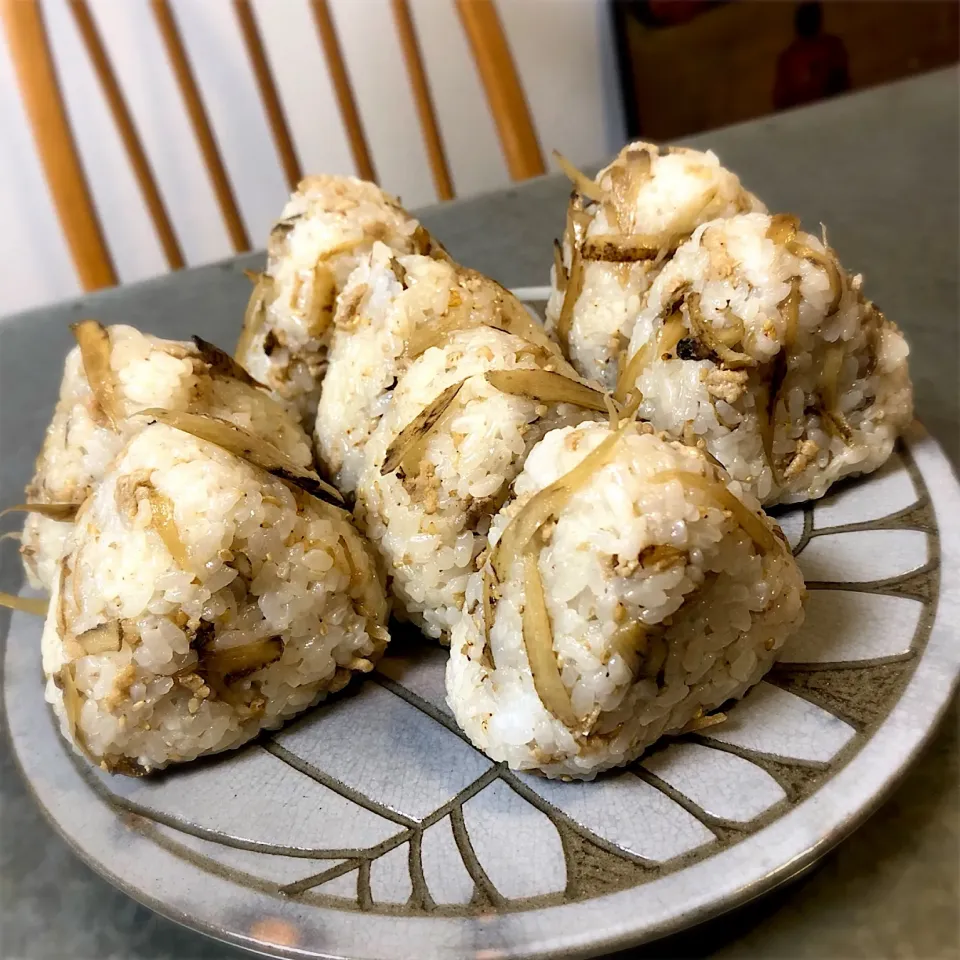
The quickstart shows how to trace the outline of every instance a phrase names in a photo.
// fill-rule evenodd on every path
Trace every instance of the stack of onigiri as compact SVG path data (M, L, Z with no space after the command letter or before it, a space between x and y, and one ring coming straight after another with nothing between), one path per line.
M68 357L60 397L30 485L22 550L30 580L51 590L41 644L47 695L67 739L93 762L110 771L138 774L241 744L344 686L354 671L368 672L386 647L387 601L372 555L333 491L314 474L309 440L292 416L225 354L208 344L163 341L122 325L107 329L89 320L75 328L80 344Z
M141 772L241 744L373 668L388 642L386 582L396 615L448 646L447 701L469 739L493 759L553 777L586 779L634 760L658 738L722 721L721 704L741 696L763 676L803 617L804 583L782 533L761 506L822 496L835 480L880 467L913 412L906 344L828 247L789 215L771 214L712 153L634 143L592 180L560 159L573 184L564 237L557 244L545 330L507 289L454 261L417 221L372 183L327 176L303 180L270 236L266 271L256 278L235 361L200 339L191 344L158 340L126 327L81 326L28 498L23 554L31 580L52 592L42 643L48 696L70 741L107 770Z
M765 505L821 497L838 478L873 471L889 457L898 434L912 418L912 389L906 363L908 348L898 329L862 293L862 277L848 275L825 240L802 231L796 217L770 214L712 154L635 142L593 180L571 169L574 182L564 239L555 262L546 321L579 373L599 381L627 411L688 444L700 444Z
M268 239L266 270L255 278L255 290L248 306L235 358L259 381L269 386L280 398L292 404L308 428L315 415L333 329L332 323L337 298L350 276L377 241L397 252L445 258L445 254L424 228L401 207L398 201L372 184L354 178L322 175L305 178L284 208Z

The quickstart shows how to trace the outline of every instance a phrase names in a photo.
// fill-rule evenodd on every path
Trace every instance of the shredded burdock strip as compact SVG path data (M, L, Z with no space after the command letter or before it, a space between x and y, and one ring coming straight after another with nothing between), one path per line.
M603 399L608 417L608 422L611 429L616 430L619 426L624 417L619 407L610 393L603 393Z
M596 473L611 460L629 422L625 420L619 428L608 436L580 461L578 465L529 499L507 526L492 553L491 563L500 581L505 581L515 560L524 552L540 528L552 517L559 514L574 494L593 478Z
M745 326L743 320L738 316L728 307L723 311L724 315L724 319L728 321L729 326L719 327L712 326L713 335L723 344L728 347L732 347L741 342L745 333Z
M793 214L780 214L772 215L765 236L776 244L781 245L794 238L799 228L799 219Z
M453 263L452 259L449 255L444 246L435 239L423 225L418 223L412 236L415 253L426 256L438 261ZM398 211L405 214L402 208L398 206Z
M775 482L779 484L780 480L773 449L776 426L776 411L778 403L780 386L783 378L779 371L787 369L782 350L774 358L771 382L759 391L756 404L759 431L765 456Z
M693 199L683 208L674 214L672 230L675 246L677 246L690 236L701 223L711 218L705 214L710 205L717 197L719 190L718 185L713 185L701 196Z
M270 230L269 239L278 243L285 242L289 234L294 228L297 222L302 219L303 214L296 214L286 218L275 222ZM245 270L244 272L249 276L254 271Z
M64 710L70 737L87 754L86 748L80 735L79 726L80 713L82 708L82 699L76 684L73 663L64 663L60 669L55 680L62 691Z
M465 381L460 381L449 386L420 412L415 419L405 426L388 447L380 472L382 477L392 473L403 464L409 466L418 462L431 434L451 407ZM407 477L411 475L405 467L404 472Z
M554 261L555 281L557 288L561 293L565 291L568 279L567 271L563 261L563 256L562 247L559 240L555 239L553 242L553 255Z
M389 262L389 267L394 276L404 290L408 288L407 274L407 270L396 256L392 256Z
M134 778L139 778L148 775L149 771L146 767L142 766L137 760L127 757L117 757L113 758L103 758L100 763L100 768L111 774L118 774Z
M827 310L828 317L838 310L843 293L843 284L841 272L834 255L829 251L825 253L794 239L786 242L786 249L795 256L810 261L826 272L831 292L831 300Z
M691 733L726 722L727 716L725 713L719 712L711 714L704 714L701 706L694 717L679 731L677 735L682 735Z
M490 565L485 564L482 571L482 598L484 629L484 648L483 659L490 670L495 669L495 660L492 647L491 634L495 620L497 599L494 594L496 589L495 574Z
M77 636L74 641L81 647L85 655L95 655L120 651L122 643L120 623L115 619L90 629Z
M556 331L557 338L568 360L570 356L570 336L572 325L574 308L582 292L585 278L584 271L584 264L580 248L576 245L572 252L571 267L557 324Z
M63 664L60 669L54 677L55 684L62 692L64 710L69 736L89 761L94 764L102 766L110 772L114 771L106 762L92 754L87 745L79 724L84 698L76 685L75 665L71 662Z
M151 512L151 526L159 536L167 550L179 568L185 570L189 568L189 556L175 521L175 510L174 505L170 498L160 492L152 484L146 487L148 492L147 497Z
M582 292L585 276L582 249L591 217L584 210L579 196L574 196L568 206L567 217L564 236L571 249L571 262L556 330L556 335L564 356L568 361L570 357L570 333L575 305Z
M848 444L852 438L853 433L845 417L839 409L839 380L845 358L844 343L834 343L827 347L820 373L818 387L824 424L828 432L838 436Z
M0 592L0 606L21 612L39 616L46 616L49 605L49 599L24 597L14 595L4 592Z
M532 357L546 369L557 369L569 378L579 378L578 374L562 355L555 342L541 343L540 339L546 336L542 331L530 331L518 332L515 324L509 323L511 329L498 318L475 323L467 323L462 326L445 326L442 321L432 320L417 330L408 342L401 359L410 363L431 348L445 348L455 335L463 331L476 329L481 326L517 337L524 340Z
M581 382L572 380L562 374L543 370L514 369L489 371L485 374L486 380L496 389L508 394L520 396L550 404L567 403L604 413L607 409L602 392Z
M555 362L559 371L574 378L579 378L576 372L567 362L557 344L547 334L541 325L531 315L524 305L509 291L496 283L499 295L496 304L496 319L489 325L521 338L543 350L547 356Z
M712 325L704 318L700 308L700 295L694 292L690 292L685 299L691 331L696 338L714 354L727 369L738 369L757 365L757 360L745 353L734 350L719 337Z
M653 475L648 479L650 483L667 483L676 481L686 488L696 490L711 498L723 511L729 511L737 523L754 542L761 553L774 551L778 545L776 537L759 516L747 507L719 480L712 479L701 474L680 470L668 470Z
M203 648L199 654L199 672L206 678L222 683L227 684L265 668L280 659L284 648L283 640L276 636L222 649Z
M335 488L323 481L314 473L298 465L279 449L264 439L227 421L201 414L151 408L140 412L141 416L160 422L220 447L230 453L265 471L280 480L332 505L339 507L343 504L343 497Z
M577 726L577 716L573 708L569 693L563 683L554 648L552 630L539 568L539 550L533 549L523 555L523 572L524 598L522 614L522 635L535 689L545 709L571 730Z
M71 325L71 329L79 345L84 372L97 405L110 427L116 430L119 422L123 417L123 411L117 392L116 381L110 364L111 348L109 333L97 320L87 319Z
M682 320L682 315L674 311L664 322L657 344L656 355L662 360L668 359L668 355L676 349L686 330Z
M585 238L581 252L582 260L612 263L628 263L656 260L665 246L669 246L673 239L671 234L632 234L624 236L617 234L596 234Z
M683 209L675 213L671 228L655 234L636 233L633 228L636 196L616 204L614 210L621 234L595 234L585 239L581 248L584 260L617 263L628 263L648 260L657 261L673 253L681 244L687 240L699 224L707 219L706 210L716 197L717 191L715 187L710 189L702 196L694 199Z
M781 480L774 456L773 448L776 432L776 415L781 393L789 368L788 352L793 346L798 336L800 292L800 280L796 276L791 282L791 291L777 306L784 324L783 344L771 362L769 381L758 403L758 423L765 454L775 482L779 484Z
M767 238L778 244L783 245L788 252L800 258L810 261L826 272L831 292L831 301L827 311L828 317L837 311L843 293L843 279L836 257L824 242L825 251L820 251L797 239L797 233L799 229L799 219L789 214L779 214L773 216L766 233Z
M622 234L632 234L634 230L637 200L641 189L652 177L652 156L646 147L627 149L622 159L616 160L607 173L611 187L606 203L612 210L619 229Z
M378 589L378 579L370 556L361 544L359 537L340 535L339 539L343 543L345 556L350 572L350 591L356 613L365 618L368 632L375 642L375 653L382 653L389 641L389 633L381 624L387 613L382 596Z
M273 280L266 272L257 274L248 273L248 277L256 282L245 310L241 334L236 347L235 354L240 355L246 354L265 322L268 305L276 296Z
M680 314L675 311L667 317L655 339L647 342L629 359L620 372L613 396L618 403L626 405L623 411L624 416L632 416L643 399L636 387L637 380L649 364L657 357L662 357L675 349L687 330Z
M74 520L81 504L77 503L24 503L11 506L0 512L0 517L12 512L22 512L35 513L48 519L64 522L69 522Z
M305 323L308 334L314 338L319 338L327 331L333 319L334 309L336 298L336 279L333 271L324 261L319 261L314 268L312 278L312 288L305 316Z
M401 358L405 361L411 363L431 348L444 346L452 336L462 331L473 329L481 325L474 317L468 307L462 307L462 302L457 297L457 302L442 315L425 320L417 324L407 340Z
M801 297L800 292L800 277L794 277L791 281L791 291L778 306L780 314L783 319L785 328L783 345L785 349L790 349L795 343L797 338L799 325L799 309Z
M593 218L589 212L584 209L582 197L574 194L568 205L563 236L564 242L570 245L571 249L578 249L582 247Z
M215 345L194 334L191 338L197 349L201 359L207 366L211 375L232 379L253 387L259 387L263 386L250 375L243 366L228 354Z
M66 637L67 633L66 610L65 606L66 600L66 584L68 573L66 557L61 557L59 563L57 601L55 611L56 623L58 636L62 638Z
M557 150L553 150L553 156L564 175L570 180L577 192L581 195L598 202L604 199L605 194L601 186L577 168Z
M610 638L610 644L616 653L620 655L629 668L633 678L637 678L643 655L647 649L653 628L638 620L631 620L618 626Z

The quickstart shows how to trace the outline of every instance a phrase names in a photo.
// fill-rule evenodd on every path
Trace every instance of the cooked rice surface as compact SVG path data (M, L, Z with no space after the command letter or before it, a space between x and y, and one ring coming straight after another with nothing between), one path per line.
M144 427L144 419L133 416L140 411L153 408L200 413L223 419L269 440L298 465L306 467L313 463L309 440L287 411L264 391L213 369L200 355L194 343L165 340L142 333L126 325L108 327L110 368L114 389L115 418L112 422L105 414L85 372L79 346L67 355L59 399L37 460L33 479L25 491L28 503L80 503L90 494L126 441ZM31 513L26 520L21 551L30 583L50 590L62 544L71 525Z
M744 488L712 465L700 450L666 439L643 424L622 425L619 435L605 422L553 430L533 448L514 484L515 496L493 519L490 532L491 553L481 570L467 578L465 610L453 630L446 680L448 701L462 729L487 756L521 770L538 770L551 777L592 778L597 772L629 762L664 734L677 732L757 682L770 667L787 637L802 621L803 580L779 530ZM585 462L585 472L566 500L554 501L528 542L511 538L510 525L535 508L534 497ZM548 627L536 631L530 623L539 603L545 605ZM485 622L484 579L488 577L490 614Z
M429 347L403 374L378 425L363 450L363 468L357 488L357 516L362 528L385 562L392 589L406 615L432 637L446 640L452 626L459 618L468 576L474 571L476 557L484 550L490 519L502 503L530 448L550 429L585 418L584 410L569 403L546 404L532 398L500 392L483 377L487 371L544 369L544 353L536 344L500 330L482 326L452 334L442 346ZM403 430L449 387L461 385L447 413L430 433L426 444L416 452L415 461L383 474L387 452Z
M445 256L428 232L402 208L397 200L371 183L351 177L323 175L305 177L286 205L269 238L267 266L254 291L236 357L258 379L295 406L307 431L312 429L332 335L335 300L355 268L376 243L382 243L398 254L418 253Z
M546 310L547 327L557 336L578 372L612 390L616 382L618 358L628 343L646 292L677 246L700 224L710 220L765 208L711 152L637 142L626 146L612 163L595 176L596 192L602 199L586 197L575 189L571 197L561 251L562 269L552 268L552 291Z
M458 268L451 263L418 255L398 256L388 246L378 243L360 262L345 285L336 313L328 368L316 414L315 440L318 457L343 493L354 493L362 466L364 447L388 407L398 378L408 361L406 354L407 344L417 327L448 312L458 284Z
M912 389L906 361L908 348L898 329L863 294L861 277L848 275L822 240L799 229L794 217L747 214L703 225L682 245L651 286L622 363L618 397L639 404L639 415L657 428L690 441L704 440L710 453L763 503L794 502L822 496L836 479L877 469L889 456L898 433L912 418Z
M266 727L271 729L345 684L354 671L368 672L385 647L387 607L382 584L366 546L345 513L292 488L226 451L160 423L145 429L131 440L81 509L60 564L42 640L46 693L67 739L93 761L112 771L139 773L238 746Z
M419 255L397 256L386 245L376 244L370 254L362 260L344 288L337 309L329 365L317 411L315 436L318 458L343 492L353 494L364 466L365 447L389 408L405 370L432 346L441 346L458 331L482 327L512 331L532 340L527 348L542 355L542 366L577 376L536 322L514 296L492 280L460 265Z

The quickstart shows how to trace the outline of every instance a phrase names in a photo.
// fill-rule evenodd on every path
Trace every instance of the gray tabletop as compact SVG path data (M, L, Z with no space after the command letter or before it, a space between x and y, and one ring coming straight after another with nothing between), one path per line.
M908 334L919 417L942 445L956 468L960 454L960 307L958 303L958 170L960 166L960 100L957 71L949 70L694 138L689 144L714 150L772 209L793 211L812 229L821 220L847 268L865 273L867 292ZM878 958L956 957L960 948L960 846L957 715L956 705L925 754L880 811L805 879L738 912L642 951L643 956ZM79 861L43 819L21 782L5 739L0 744L0 957L36 960L138 958L154 960L240 957L240 953L163 920L116 891ZM3 319L0 328L0 506L19 502L57 393L63 357L71 344L66 324L89 314L107 323L126 322L166 337L185 337L194 332L232 348L249 289L241 271L262 259L252 255ZM445 243L454 257L510 286L546 283L553 237L561 232L568 186L558 177L546 177L504 191L421 211L422 221ZM0 557L0 589L17 592L22 577L14 548L6 545ZM23 361L34 357L25 376Z

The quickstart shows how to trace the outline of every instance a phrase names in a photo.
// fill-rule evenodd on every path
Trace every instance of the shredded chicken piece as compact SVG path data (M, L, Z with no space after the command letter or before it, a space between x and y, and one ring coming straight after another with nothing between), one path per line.
M819 447L814 441L807 439L798 442L797 453L785 469L783 475L785 481L797 476L805 471L819 451Z
M707 390L712 396L720 398L730 404L734 403L745 393L748 374L746 370L730 370L717 368L703 374L702 378Z
M721 281L728 280L735 275L736 265L734 260L727 250L725 239L721 230L708 229L702 234L701 245L710 255L710 261L708 271L708 275L710 279Z
M109 711L116 709L129 696L129 691L136 678L136 671L133 663L128 663L115 675L113 687L102 702L104 708Z
M202 677L196 671L191 673L178 677L177 682L192 693L195 698L202 700L207 698L211 695L211 690Z
M405 481L404 485L414 500L418 502L433 503L433 509L425 509L428 514L435 512L438 501L438 491L440 487L440 478L436 476L436 469L433 463L425 460L421 462L419 471L416 476Z
M129 520L135 519L139 508L139 500L146 498L149 493L149 486L152 470L141 469L120 477L117 481L115 487L114 498L118 511Z

